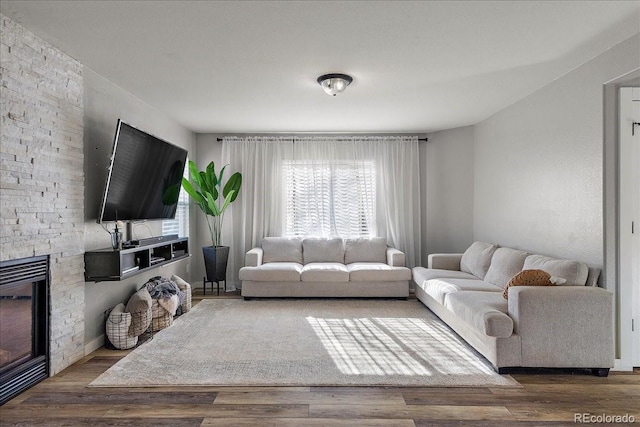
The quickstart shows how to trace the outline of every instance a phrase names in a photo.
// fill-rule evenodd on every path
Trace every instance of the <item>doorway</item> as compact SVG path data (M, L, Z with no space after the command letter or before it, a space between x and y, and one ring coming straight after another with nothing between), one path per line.
M622 315L621 341L630 343L631 349L631 365L639 368L640 364L640 87L624 87L619 89L619 126L618 130L619 140L619 266L620 300L629 301L630 305L621 305Z

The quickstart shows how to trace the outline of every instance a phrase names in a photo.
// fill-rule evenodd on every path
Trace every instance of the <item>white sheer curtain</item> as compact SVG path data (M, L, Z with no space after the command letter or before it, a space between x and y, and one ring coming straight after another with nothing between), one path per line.
M385 236L388 244L405 252L408 267L420 265L421 254L419 158L417 137L399 137L383 136L315 137L271 137L223 138L223 164L229 164L229 171L240 171L243 175L243 184L239 198L230 208L229 217L231 249L229 264L229 281L239 288L238 271L243 264L245 252L260 243L264 236L279 236L292 233L291 229L285 229L287 206L284 199L286 191L296 191L285 183L285 177L308 181L318 193L326 187L344 186L348 190L331 201L332 207L350 211L340 214L342 223L335 225L336 218L331 218L329 227L307 227L312 235L339 235L347 230L354 230L354 221L360 220L365 228L360 235ZM363 200L354 200L353 186L357 186ZM370 219L367 206L370 202L375 210ZM322 208L319 202L308 208L317 211ZM328 216L327 212L312 212L316 216ZM370 188L371 176L375 177L374 190ZM291 168L297 166L297 175L291 175Z
M228 164L227 169L231 172L240 171L243 177L243 181L239 196L234 203L229 206L225 220L226 228L225 239L230 247L230 251L227 276L229 283L240 289L238 271L244 264L244 256L247 251L261 242L264 236L282 236L282 161L291 157L293 146L293 138L265 137L227 137L223 138L222 154L223 164Z

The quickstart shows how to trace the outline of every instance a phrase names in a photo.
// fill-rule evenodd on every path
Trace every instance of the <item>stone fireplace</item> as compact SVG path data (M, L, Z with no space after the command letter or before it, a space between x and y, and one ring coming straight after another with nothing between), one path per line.
M49 321L48 325L49 375L54 375L84 356L84 221L83 68L80 63L49 44L4 15L0 15L0 83L2 87L2 100L0 107L0 261L14 261L19 259L44 256L49 258ZM19 293L14 293L15 297L27 297Z

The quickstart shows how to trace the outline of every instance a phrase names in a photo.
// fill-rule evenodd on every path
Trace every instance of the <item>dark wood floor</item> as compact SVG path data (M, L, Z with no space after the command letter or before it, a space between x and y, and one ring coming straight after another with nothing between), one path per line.
M631 415L640 424L640 370L630 373L612 373L606 378L599 378L584 373L565 371L512 373L513 377L522 385L522 389L506 389L485 387L471 388L392 388L370 387L186 387L134 388L86 388L87 384L129 352L102 349L89 355L65 370L10 401L0 408L0 426L302 426L306 427L379 426L389 427L430 426L545 426L574 425L575 414L590 413L596 416L616 416ZM194 302L202 300L201 290L195 290ZM224 298L238 298L237 293L226 293Z

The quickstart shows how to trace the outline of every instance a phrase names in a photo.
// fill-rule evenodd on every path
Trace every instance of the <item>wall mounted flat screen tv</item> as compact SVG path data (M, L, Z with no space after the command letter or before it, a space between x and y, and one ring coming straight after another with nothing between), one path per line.
M114 141L112 155L98 217L98 222L167 219L173 219L175 215L187 153L186 150L133 127L119 119L117 125Z

